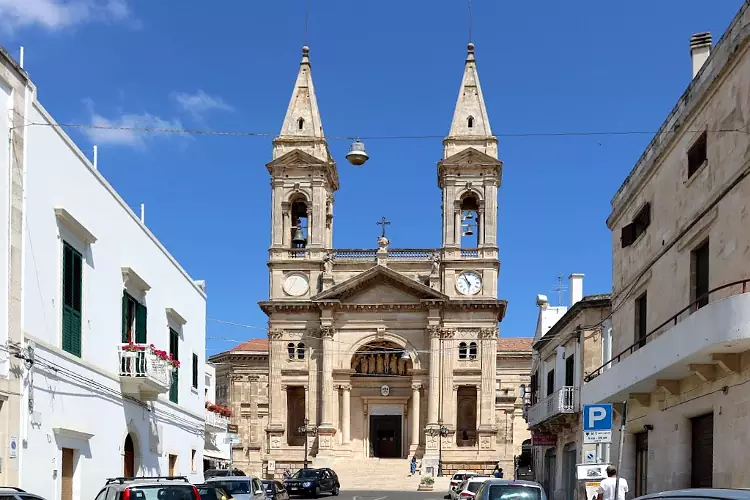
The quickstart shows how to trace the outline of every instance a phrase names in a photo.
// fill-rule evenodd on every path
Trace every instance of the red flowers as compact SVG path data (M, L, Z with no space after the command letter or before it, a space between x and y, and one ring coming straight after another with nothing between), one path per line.
M206 409L211 412L216 413L222 416L227 417L231 417L232 413L231 409L214 404L206 401L205 406Z
M134 344L132 341L127 344L124 344L122 348L125 351L129 352L133 352L144 351L146 348L146 346L141 344Z
M122 351L133 352L143 352L148 348L151 354L164 361L173 368L177 369L181 366L179 360L175 359L172 353L168 353L162 350L156 349L155 345L151 344L147 346L144 344L135 344L132 341L122 346Z

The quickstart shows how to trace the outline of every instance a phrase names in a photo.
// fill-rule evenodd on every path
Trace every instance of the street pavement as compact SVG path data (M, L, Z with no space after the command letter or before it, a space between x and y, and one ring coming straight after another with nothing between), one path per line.
M435 490L431 491L423 492L413 490L393 491L376 491L350 490L348 491L341 491L337 500L428 500L442 500L447 491L439 491Z

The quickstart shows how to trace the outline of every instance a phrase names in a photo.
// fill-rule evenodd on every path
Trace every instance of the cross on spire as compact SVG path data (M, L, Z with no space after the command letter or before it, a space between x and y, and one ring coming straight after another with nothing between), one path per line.
M390 221L386 221L388 220L383 216L380 221L375 224L383 226L382 227L382 232L381 237L385 238L386 236L386 226L390 225L391 223Z

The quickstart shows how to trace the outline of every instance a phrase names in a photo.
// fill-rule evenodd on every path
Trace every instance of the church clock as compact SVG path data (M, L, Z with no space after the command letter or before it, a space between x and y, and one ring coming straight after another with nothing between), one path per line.
M284 292L291 296L297 297L305 295L309 288L309 282L307 276L301 273L290 273L284 278L283 287Z
M482 289L482 279L480 275L473 271L465 271L459 275L456 284L456 288L459 293L463 295L475 295Z

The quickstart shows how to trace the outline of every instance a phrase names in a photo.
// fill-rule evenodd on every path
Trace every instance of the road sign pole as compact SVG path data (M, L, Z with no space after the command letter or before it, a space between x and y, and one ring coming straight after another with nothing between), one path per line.
M620 435L617 464L616 479L614 494L614 500L620 500L618 496L619 490L619 486L620 476L621 472L620 469L622 462L625 432L626 425L627 407L627 401L624 401L623 403L621 423L620 431Z

